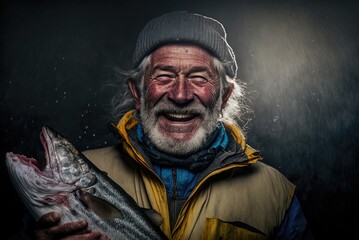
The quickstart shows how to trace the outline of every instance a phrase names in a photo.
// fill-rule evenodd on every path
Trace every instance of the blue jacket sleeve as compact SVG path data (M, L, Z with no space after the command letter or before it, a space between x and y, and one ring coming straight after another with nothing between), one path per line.
M299 202L298 197L294 196L290 207L286 214L285 218L284 218L278 231L275 239L280 240L310 240L314 239L311 232Z

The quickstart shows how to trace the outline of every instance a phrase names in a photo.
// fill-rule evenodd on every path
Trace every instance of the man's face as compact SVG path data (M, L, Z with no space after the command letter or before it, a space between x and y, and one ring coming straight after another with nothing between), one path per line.
M156 147L165 152L177 155L184 155L192 153L200 148L209 134L213 132L221 111L222 102L221 89L221 84L218 72L213 65L213 57L201 48L191 45L167 45L153 51L150 63L145 72L143 88L139 104L141 120L144 130Z

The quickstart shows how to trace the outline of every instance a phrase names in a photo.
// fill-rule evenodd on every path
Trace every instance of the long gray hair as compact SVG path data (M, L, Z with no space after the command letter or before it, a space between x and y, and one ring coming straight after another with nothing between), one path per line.
M240 84L238 79L231 78L226 74L224 64L226 64L221 62L215 57L213 57L213 62L215 67L219 73L221 80L221 84L222 96L228 91L231 83L234 83L234 88L232 94L231 94L219 120L228 123L240 125L243 129L251 119L250 117L253 112L247 103L246 103L247 99L244 92L245 86L244 82ZM112 99L112 113L115 119L119 119L129 110L134 108L134 100L129 90L128 86L123 86L124 80L131 79L142 94L143 88L144 73L151 60L151 54L144 58L137 68L127 71L116 68L115 71L120 75L121 87Z

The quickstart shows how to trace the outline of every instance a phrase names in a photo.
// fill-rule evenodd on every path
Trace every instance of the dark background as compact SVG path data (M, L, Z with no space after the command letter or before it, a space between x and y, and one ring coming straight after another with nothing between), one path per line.
M247 102L254 111L248 124L244 127L248 143L261 151L265 162L277 168L297 185L299 198L315 238L358 239L359 191L359 140L359 58L358 53L359 31L359 5L354 1L180 1L133 1L1 1L0 123L0 154L4 161L6 152L11 151L42 159L42 148L39 142L39 133L43 125L49 125L67 137L81 150L113 144L117 141L107 125L115 120L111 115L111 99L124 81L118 81L113 69L115 65L127 69L130 65L131 55L138 32L149 19L171 10L186 10L214 17L223 23L227 30L228 40L235 51L239 65L239 77L248 90ZM24 207L11 185L3 161L1 161L1 222L2 237L7 238L19 230Z

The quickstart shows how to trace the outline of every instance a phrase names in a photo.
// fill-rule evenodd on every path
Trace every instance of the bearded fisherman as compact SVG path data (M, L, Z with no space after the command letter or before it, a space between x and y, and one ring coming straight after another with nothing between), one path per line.
M148 22L139 34L133 56L133 70L126 72L129 94L124 93L115 109L125 109L123 103L134 102L135 109L128 112L114 125L120 136L118 145L86 151L86 156L132 196L141 207L155 209L163 218L162 230L169 239L313 239L295 192L295 185L277 170L263 162L259 152L248 145L240 129L239 120L243 114L243 90L237 78L237 65L234 52L228 43L225 29L220 22L212 18L183 11L179 11L162 15ZM58 224L62 213L52 212L42 216L36 226L27 230L37 239L106 239L106 234L87 228L87 222L83 220L62 224Z

